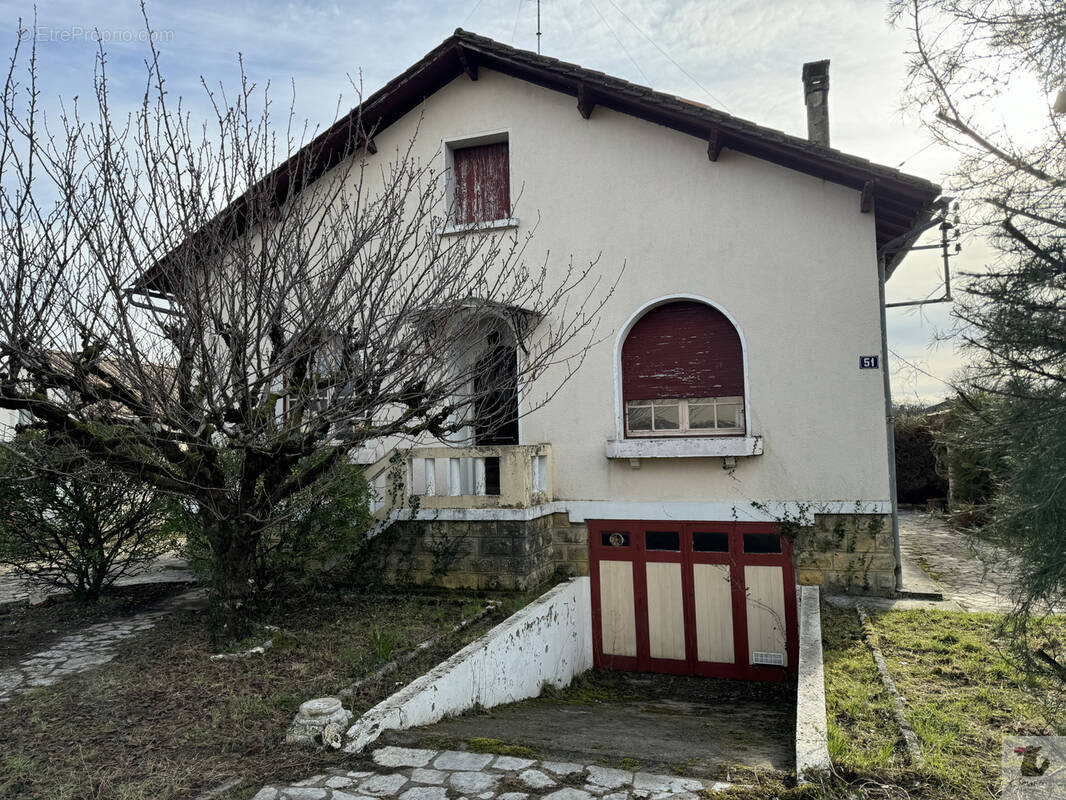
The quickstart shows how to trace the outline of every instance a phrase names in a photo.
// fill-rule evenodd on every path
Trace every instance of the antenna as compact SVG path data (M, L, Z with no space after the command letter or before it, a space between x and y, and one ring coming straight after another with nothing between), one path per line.
M541 52L541 18L540 9L541 5L540 0L537 0L537 30L536 34L537 38L537 50L538 56Z

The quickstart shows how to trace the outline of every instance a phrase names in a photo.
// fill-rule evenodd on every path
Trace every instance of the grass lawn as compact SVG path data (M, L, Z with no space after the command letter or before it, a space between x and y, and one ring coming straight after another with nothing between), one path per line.
M1020 674L1000 653L999 628L1001 616L929 610L872 612L870 617L892 676L905 701L907 717L918 738L927 767L918 773L910 768L884 691L854 610L822 605L830 752L836 767L847 776L900 786L913 797L959 800L999 797L1001 741L1004 735L1060 735L1066 732L1066 721L1047 711L1025 688ZM1066 621L1059 621L1066 636Z
M334 693L372 672L380 664L482 610L486 600L449 595L332 595L297 599L262 622L279 626L283 632L265 655L214 662L203 613L172 613L153 629L124 643L113 662L18 697L0 708L0 798L48 798L52 800L160 800L191 796L238 776L248 778L248 785L225 798L249 798L265 783L277 779L294 780L341 761L345 756L283 745L283 736L301 701ZM488 619L447 638L376 683L362 687L347 705L358 714L485 631L529 597L510 598ZM263 631L230 649L243 650L262 643L271 636Z

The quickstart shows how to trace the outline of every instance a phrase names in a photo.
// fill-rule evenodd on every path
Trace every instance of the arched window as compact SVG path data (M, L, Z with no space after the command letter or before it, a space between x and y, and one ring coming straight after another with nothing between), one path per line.
M728 318L720 311L704 303L684 300L659 305L647 312L634 324L623 343L621 359L626 437L745 435L743 350L739 334Z

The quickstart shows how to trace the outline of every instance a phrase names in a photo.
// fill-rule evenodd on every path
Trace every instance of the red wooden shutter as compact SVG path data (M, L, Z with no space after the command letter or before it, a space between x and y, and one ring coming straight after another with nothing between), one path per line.
M730 396L744 396L743 356L739 335L729 320L719 311L705 304L689 301L679 301L654 308L642 317L629 332L622 349L623 395L625 400Z
M456 190L455 219L456 223L469 223L505 219L510 216L508 142L490 144L458 149L453 152L453 166Z

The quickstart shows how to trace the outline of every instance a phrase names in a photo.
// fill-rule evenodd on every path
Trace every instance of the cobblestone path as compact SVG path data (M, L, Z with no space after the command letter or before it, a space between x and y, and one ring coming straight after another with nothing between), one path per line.
M384 797L405 800L698 800L702 791L723 791L731 786L727 783L578 764L456 751L390 747L378 748L373 754L375 770L353 771L333 770L287 786L274 785L263 787L252 800L379 800Z
M39 686L47 686L65 677L111 661L114 657L118 644L125 639L154 626L167 611L146 612L124 620L96 624L57 640L49 649L36 653L13 667L0 670L0 703L7 702L15 695Z

